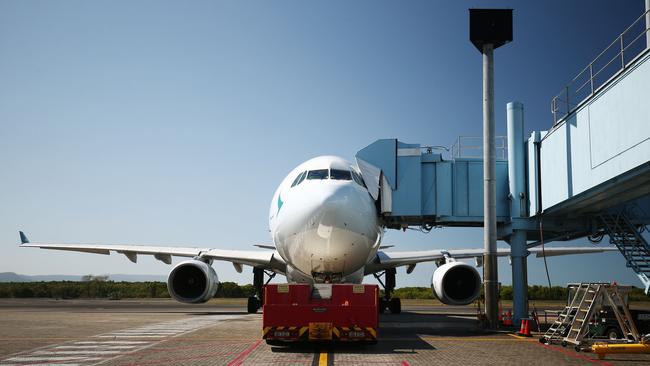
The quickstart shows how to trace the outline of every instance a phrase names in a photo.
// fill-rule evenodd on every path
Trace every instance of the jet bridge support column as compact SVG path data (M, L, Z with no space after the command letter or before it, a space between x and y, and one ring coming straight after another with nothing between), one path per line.
M526 231L516 229L517 221L527 216L527 204L525 180L524 140L523 127L524 122L523 113L523 104L518 102L507 103L507 125L508 157L509 195L511 202L511 221L514 228L509 240L511 248L511 259L513 290L514 326L518 327L520 320L527 317L528 311L527 254Z

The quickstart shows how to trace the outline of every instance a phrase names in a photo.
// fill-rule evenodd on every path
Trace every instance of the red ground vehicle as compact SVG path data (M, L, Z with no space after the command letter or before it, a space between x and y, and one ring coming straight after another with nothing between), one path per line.
M377 285L329 284L317 284L312 286L307 284L270 284L265 287L263 311L263 338L270 344L282 344L286 342L305 341L359 341L373 343L377 342L379 290Z

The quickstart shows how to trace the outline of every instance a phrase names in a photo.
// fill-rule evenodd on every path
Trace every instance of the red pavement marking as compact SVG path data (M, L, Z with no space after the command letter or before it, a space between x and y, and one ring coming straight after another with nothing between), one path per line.
M139 360L134 363L124 364L122 366L133 366L148 365L171 364L176 364L181 360L178 358L169 358L165 359L161 359L155 361L143 362ZM184 357L182 358L182 362L186 362L192 360L197 360L215 357L222 356L230 355L233 353L227 353L218 352L214 353L205 354L200 356Z
M537 342L531 342L550 350L565 354L572 357L581 359L587 361L605 366L613 366L613 364L607 362L602 360L589 358L577 352L565 350L561 348L551 346Z
M401 366L410 366L410 364L405 360L401 362Z
M227 366L237 366L241 365L244 360L248 357L250 353L258 347L262 341L262 339L260 339L252 345L240 353L237 357L227 364Z

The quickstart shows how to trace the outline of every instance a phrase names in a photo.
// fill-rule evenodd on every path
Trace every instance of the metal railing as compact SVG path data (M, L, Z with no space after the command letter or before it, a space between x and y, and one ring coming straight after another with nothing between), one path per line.
M458 136L451 148L451 152L452 158L483 158L483 136ZM504 160L507 159L507 140L506 136L495 136L495 149L496 159Z
M647 10L638 18L608 46L590 63L571 80L551 101L551 111L553 115L553 126L577 109L585 100L593 95L606 85L611 80L637 60L639 55L647 49L646 42L640 43L640 39L645 41L649 34L650 29L644 20L650 10Z

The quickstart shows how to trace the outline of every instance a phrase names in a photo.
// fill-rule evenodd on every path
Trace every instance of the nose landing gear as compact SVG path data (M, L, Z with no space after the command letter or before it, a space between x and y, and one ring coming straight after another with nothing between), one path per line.
M253 285L255 289L255 295L248 298L247 309L248 313L256 313L262 307L263 301L264 287L275 277L276 273L272 272L266 271L262 268L253 267L253 273L254 277L253 280ZM264 273L269 277L265 284L264 280Z
M377 280L384 289L384 298L379 298L379 313L384 313L387 309L393 314L397 314L401 313L401 300L398 298L393 298L391 295L395 288L396 282L396 268L385 269L383 272L373 274ZM385 284L381 279L382 276L385 277Z

